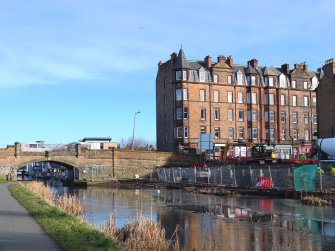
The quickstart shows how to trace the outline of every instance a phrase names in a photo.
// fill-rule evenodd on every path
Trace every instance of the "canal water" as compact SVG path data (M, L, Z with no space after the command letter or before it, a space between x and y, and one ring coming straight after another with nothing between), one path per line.
M335 210L331 207L322 207L301 205L298 201L290 199L272 199L246 196L236 197L226 197L211 195L204 195L185 192L180 190L162 189L116 189L92 187L84 188L69 188L61 186L51 186L51 190L58 194L75 194L81 200L88 210L86 218L89 223L94 224L98 227L105 224L112 212L117 215L117 226L121 227L136 220L143 216L161 224L166 229L167 239L174 235L177 226L181 243L186 250L205 250L210 245L215 245L220 250L335 250Z

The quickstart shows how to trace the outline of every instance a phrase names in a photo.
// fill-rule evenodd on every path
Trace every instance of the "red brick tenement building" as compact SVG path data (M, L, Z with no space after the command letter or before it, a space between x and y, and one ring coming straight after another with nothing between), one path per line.
M330 59L325 61L325 63L322 68L319 69L320 73L320 83L318 86L317 90L318 112L319 118L318 122L318 126L319 138L328 138L335 137L335 97L334 99L335 91L335 64L334 59Z
M282 158L289 158L291 154L305 153L310 150L312 135L317 129L316 98L315 89L318 85L318 78L315 72L309 71L306 64L295 64L292 70L287 63L279 67L260 66L257 59L252 59L245 65L235 65L232 57L218 56L216 63L209 55L200 61L188 61L182 48L178 54L173 53L168 61L159 63L156 81L156 112L157 134L157 149L163 151L177 151L181 149L197 149L199 133L212 133L214 140L214 147L216 151L221 151L227 141L241 140L256 143L262 143L278 152Z

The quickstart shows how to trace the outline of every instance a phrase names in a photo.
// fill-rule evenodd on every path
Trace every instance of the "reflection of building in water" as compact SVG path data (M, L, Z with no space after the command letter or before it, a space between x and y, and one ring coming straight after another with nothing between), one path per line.
M206 212L205 206L185 205L180 207L181 210L167 210L163 208L157 212L160 224L166 229L168 238L174 233L177 223L183 232L179 235L182 244L186 250L206 250L206 248L215 245L220 250L271 250L275 247L275 250L321 250L321 241L316 241L310 238L310 234L306 228L304 222L294 217L266 214L252 214L251 210L243 208L218 205L209 205ZM268 207L272 207L268 201L265 205L263 200L263 206Z

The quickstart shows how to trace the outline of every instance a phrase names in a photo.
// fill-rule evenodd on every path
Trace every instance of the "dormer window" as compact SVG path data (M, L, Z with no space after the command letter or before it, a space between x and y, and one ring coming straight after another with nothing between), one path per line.
M205 82L205 72L201 71L199 73L199 81L201 82Z
M251 76L251 85L254 86L256 85L256 76Z
M185 70L183 70L182 73L183 80L186 81L187 79L187 71Z
M282 88L286 88L286 79L285 75L281 74L279 77L279 87Z
M241 72L237 72L237 84L239 85L243 85L243 76Z
M176 71L176 80L179 81L182 79L181 72L182 71Z
M272 87L274 86L273 79L273 77L268 77L269 82L269 86Z
M306 81L304 81L304 89L308 89L308 82Z

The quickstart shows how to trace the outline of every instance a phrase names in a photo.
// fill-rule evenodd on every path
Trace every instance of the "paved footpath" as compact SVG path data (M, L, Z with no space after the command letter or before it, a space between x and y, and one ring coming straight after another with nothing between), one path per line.
M7 187L9 184L0 184L0 251L45 251L59 251L61 250L49 236L45 233L41 227L27 211L27 210L12 197Z

